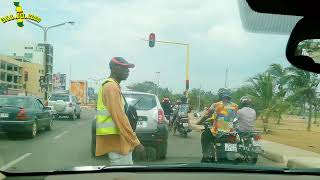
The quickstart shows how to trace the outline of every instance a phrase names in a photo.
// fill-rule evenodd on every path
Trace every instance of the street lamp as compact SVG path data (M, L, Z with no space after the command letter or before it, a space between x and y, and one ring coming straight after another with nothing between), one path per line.
M47 39L47 34L48 30L54 28L68 24L74 25L75 23L74 21L70 21L66 22L51 26L45 27L47 26L42 26L36 23L29 20L26 21L42 29L44 33L44 42L46 45Z

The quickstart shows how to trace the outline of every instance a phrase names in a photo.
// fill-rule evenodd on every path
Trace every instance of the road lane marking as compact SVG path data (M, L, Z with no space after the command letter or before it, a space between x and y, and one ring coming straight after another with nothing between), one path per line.
M60 138L64 135L68 133L70 131L68 130L66 131L65 131L54 137L54 140L58 140Z
M12 166L26 158L32 154L33 153L27 153L14 160L1 167L0 168L1 171L4 171L8 169Z

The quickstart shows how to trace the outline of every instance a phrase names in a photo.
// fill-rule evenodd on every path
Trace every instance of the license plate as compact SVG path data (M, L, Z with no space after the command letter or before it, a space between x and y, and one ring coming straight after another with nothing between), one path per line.
M225 151L233 152L237 152L237 144L233 144L225 143Z
M261 146L261 142L259 141L253 141L253 146Z
M8 118L9 116L9 114L7 113L0 113L0 118Z
M143 121L138 121L137 124L137 128L146 128L147 126L147 122Z
M187 123L183 123L183 127L189 127L189 124Z

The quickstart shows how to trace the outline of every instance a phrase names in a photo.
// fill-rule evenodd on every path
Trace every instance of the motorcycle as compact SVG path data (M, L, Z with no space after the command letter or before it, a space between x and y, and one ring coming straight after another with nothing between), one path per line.
M215 162L222 163L235 163L235 164L239 162L240 155L238 152L238 143L240 142L240 138L237 132L229 132L219 131L219 129L214 139L215 140L211 142L211 153L212 151L211 157L213 157ZM210 131L211 122L206 121L204 125L205 127L205 131Z
M257 163L258 158L259 154L263 154L263 150L261 144L261 132L257 131L248 131L246 132L238 132L240 139L240 141L238 145L238 151L241 156L242 162L244 162L253 165ZM236 130L238 125L238 120L236 117L233 122L233 125Z
M188 115L189 111L189 105L187 104L182 104L179 109L178 112L178 114L175 121L174 120L173 126L174 134L175 134L177 130L182 136L186 138L187 137L187 133L191 132L192 130L189 123L189 119Z

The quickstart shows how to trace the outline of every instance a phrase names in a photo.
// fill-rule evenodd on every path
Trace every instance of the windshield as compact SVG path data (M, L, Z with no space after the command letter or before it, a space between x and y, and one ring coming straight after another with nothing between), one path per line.
M20 121L9 124L5 119L9 114L0 107L0 171L16 172L50 171L79 166L156 165L163 165L183 163L205 164L233 164L238 166L293 168L320 168L320 126L319 75L295 68L287 61L285 52L290 32L300 17L272 15L265 19L263 15L252 11L244 0L138 0L83 0L79 1L61 0L29 1L24 0L0 1L0 104L25 105L23 98L13 99L4 97L10 95L27 95L43 99L43 105L51 108L50 112L43 110L28 122ZM135 109L126 110L122 94ZM180 108L185 112L179 114L179 106L186 102L188 106ZM32 107L39 109L42 105L36 104ZM21 111L18 118L26 118ZM50 102L59 100L71 103ZM236 117L238 124L232 124ZM247 131L251 136L244 136Z
M135 110L149 110L157 106L157 105L156 101L155 96L151 95L131 94L124 94L125 97L127 102L132 106L133 106L137 109Z
M56 101L61 100L67 102L71 101L70 100L68 95L52 95L49 99L49 101Z
M9 97L11 96L6 97L0 96L0 106L12 106L25 107L25 108L30 106L30 100L29 98L21 97Z

